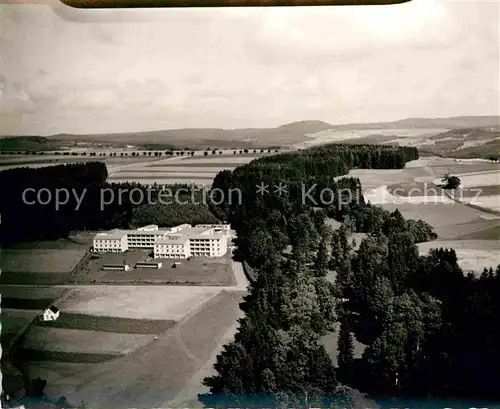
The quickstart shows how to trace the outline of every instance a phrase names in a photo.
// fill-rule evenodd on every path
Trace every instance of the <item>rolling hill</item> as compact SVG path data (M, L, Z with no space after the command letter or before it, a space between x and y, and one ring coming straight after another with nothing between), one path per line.
M303 142L316 133L330 131L395 130L408 129L439 129L450 130L496 128L500 127L500 116L462 116L445 118L410 118L397 121L372 123L359 123L335 125L316 120L310 120L295 122L272 128L223 129L219 128L190 128L140 132L113 133L101 134L62 134L52 135L46 138L43 144L75 141L98 142L118 145L133 144L139 147L172 146L179 148L201 149L212 148L228 149L239 148L263 148L281 146L289 146ZM16 139L21 142L18 138L8 137L9 140ZM383 142L387 142L387 135L385 137ZM15 142L9 141L10 145Z

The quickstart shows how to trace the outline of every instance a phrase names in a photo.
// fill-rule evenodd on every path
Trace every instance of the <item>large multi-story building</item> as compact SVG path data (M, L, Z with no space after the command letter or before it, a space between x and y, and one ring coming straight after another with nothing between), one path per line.
M165 236L166 232L165 230L160 230L157 225L148 225L135 230L131 230L127 231L127 235L128 245L129 248L142 248L146 249L153 248L156 241L160 240Z
M184 224L168 229L160 229L155 225L149 225L133 230L114 230L110 232L97 234L94 239L94 251L101 252L122 252L133 248L153 250L154 258L174 258L179 259L191 257L220 257L226 254L230 235L230 225L226 224L212 225L198 225L194 227L188 224Z
M191 256L196 257L218 257L222 256L227 252L227 248L229 235L229 229L221 229L211 226L205 225L203 226L189 227L178 230L174 233L166 235L166 237L156 242L154 248L154 254L155 258L186 258Z

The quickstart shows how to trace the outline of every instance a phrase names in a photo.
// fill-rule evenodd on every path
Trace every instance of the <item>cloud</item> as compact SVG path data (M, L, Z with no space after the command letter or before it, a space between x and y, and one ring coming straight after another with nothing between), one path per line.
M28 94L19 83L10 81L4 76L0 76L0 114L4 115L7 114L11 115L14 114L24 114L33 111L34 107L33 102Z
M403 117L498 113L499 5L490 3L457 3L435 0L414 0L397 6L371 7L342 7L134 10L79 10L60 5L54 9L40 5L3 5L1 10L5 21L1 35L3 59L0 71L8 85L2 85L2 108L13 119L0 124L0 133L76 133L138 131L171 127L240 127L275 126L295 120L320 119L333 123L398 119Z

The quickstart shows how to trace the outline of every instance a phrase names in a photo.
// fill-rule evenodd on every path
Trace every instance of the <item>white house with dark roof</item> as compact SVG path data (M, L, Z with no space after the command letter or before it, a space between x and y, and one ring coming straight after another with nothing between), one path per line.
M59 317L60 313L57 307L56 307L52 305L47 309L42 312L39 317L41 321L55 321Z

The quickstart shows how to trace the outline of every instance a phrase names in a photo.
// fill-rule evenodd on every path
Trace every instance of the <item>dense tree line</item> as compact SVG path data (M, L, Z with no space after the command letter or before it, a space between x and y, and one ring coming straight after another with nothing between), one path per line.
M208 407L237 407L304 406L357 407L360 399L353 389L343 388L340 383L372 394L498 397L500 378L496 371L500 358L497 347L500 336L496 329L500 314L496 301L500 291L500 268L486 270L481 277L463 274L453 250L437 249L424 256L419 255L416 244L436 237L429 225L421 221L405 220L399 211L389 212L364 202L359 179L345 176L353 168L401 168L409 160L418 159L415 148L363 145L332 145L257 159L232 171L221 171L213 181L214 202L209 205L215 219L229 221L238 234L236 255L247 262L257 274L241 307L245 313L233 342L225 346L215 365L216 374L204 380L211 392L200 398ZM139 205L131 194L119 195L120 190L146 192L146 187L138 184L108 184L105 165L98 163L37 169L15 169L0 173L0 191L2 219L2 240L52 238L66 234L72 230L124 227L152 220L166 224L210 216L206 207L179 209ZM25 187L55 189L63 187L87 194L77 210L78 199L73 198L58 210L46 205L26 205L20 198ZM320 340L339 325L338 368L334 366ZM368 234L356 251L349 238L354 231ZM366 345L362 359L353 358L354 339ZM109 189L107 199L115 195L114 199L101 210L102 189ZM327 216L343 223L334 231L325 222ZM335 285L326 279L329 272L336 272ZM159 194L160 187L155 187L152 200ZM172 190L190 188L179 184ZM286 189L275 189L281 183Z
M376 146L332 145L258 159L233 171L221 171L212 184L224 195L224 202L212 210L220 218L230 221L238 233L237 256L246 261L258 275L242 305L245 315L234 341L225 347L215 365L217 375L204 379L211 393L201 397L207 405L224 407L252 402L304 406L313 397L316 405L334 405L345 392L339 389L339 382L375 395L492 396L500 390L498 376L488 379L498 365L499 355L494 347L498 339L494 324L500 310L494 302L500 287L500 269L486 271L481 278L465 275L459 267L453 250L435 250L421 257L415 244L437 238L430 226L422 221L405 220L398 211L389 212L366 203L362 197L359 179L344 177L352 168L402 168L407 161L419 158L414 148ZM338 368L332 371L332 364L318 339L339 323ZM352 232L363 232L369 235L355 252L348 238ZM353 359L353 338L367 345L362 359ZM327 215L343 223L335 232L324 224ZM304 185L320 187L309 196L314 199L304 203ZM333 191L333 200L322 200L318 192L325 189ZM324 279L329 270L336 272L335 286ZM286 193L272 188L280 183L287 185ZM270 186L265 194L259 193L257 186ZM478 376L480 368L489 369ZM242 202L236 199L242 193ZM288 245L292 250L284 253Z
M486 269L480 277L464 273L458 265L455 252L450 249L433 249L425 257L420 255L409 232L401 231L389 236L371 236L363 241L357 253L345 254L342 273L337 278L337 289L344 301L340 307L341 322L348 322L350 329L359 341L368 345L361 360L354 363L351 352L341 351L343 380L373 394L500 399L500 376L495 369L500 361L497 345L500 337L494 323L500 319L500 309L496 302L500 289L500 265L496 270Z
M185 223L193 225L200 224L214 224L220 222L211 212L207 205L200 203L191 203L187 201L191 198L185 197L180 204L173 200L169 203L165 203L147 204L136 209L133 213L130 224L135 227L139 227L148 224L154 224L165 227L170 227Z
M264 243L267 239L272 241L280 253L287 244L287 226L291 225L291 219L301 214L308 214L313 207L321 207L326 209L330 217L341 220L347 215L354 216L358 230L365 231L369 220L376 211L365 205L359 179L344 176L354 167L402 168L406 161L419 158L416 148L367 145L327 145L297 152L262 157L232 171L227 170L219 172L214 179L213 186L224 198L220 206L212 206L212 210L219 219L229 220L238 233L238 250L240 257L246 259L251 266L257 266L258 254L254 256L253 242ZM388 218L388 212L381 212L376 215L378 222ZM415 229L419 229L430 234L431 228L420 224ZM267 193L258 192L257 186L267 186ZM278 186L284 186L286 190L278 191ZM216 204L219 198L214 194Z
M221 171L214 180L213 187L224 196L221 204L212 210L219 218L229 220L238 233L237 255L257 271L257 279L241 307L245 314L235 339L219 356L215 365L218 374L204 380L211 393L201 397L207 405L225 406L267 402L289 406L309 404L320 406L342 405L347 408L357 406L353 400L346 406L346 391L339 389L334 367L320 340L325 334L333 329L336 321L336 287L324 278L331 268L342 261L342 252L351 250L347 239L350 231L366 227L363 218L368 213L360 210L366 207L358 178L343 177L354 167L376 167L401 168L406 161L419 157L415 149L407 148L332 145L298 152L260 158L232 171ZM346 222L340 231L334 231L324 223L328 214ZM391 229L393 220L389 212L381 213L381 229ZM257 186L268 186L269 190L264 194L258 191ZM286 185L286 192L274 189L279 184ZM291 245L291 254L285 255L282 250ZM410 224L405 222L400 227L405 228ZM304 200L304 191L310 195ZM357 219L349 223L351 216ZM325 190L330 196L325 199Z
M51 239L66 237L71 231L129 228L132 224L157 222L161 226L169 226L185 222L210 223L216 220L200 197L201 192L187 185L155 186L150 187L136 183L106 183L107 171L105 164L98 162L89 162L38 168L16 168L0 172L0 244L32 240ZM181 205L173 203L178 189L188 198ZM159 198L160 190L168 187L169 195Z
M305 405L316 407L333 405L346 400L345 393L339 390L333 365L320 339L331 330L336 320L335 311L334 286L325 279L326 269L321 269L321 259L328 255L321 251L327 236L331 233L325 225L323 219L314 220L311 214L304 213L291 220L286 237L295 244L293 253L288 257L282 256L263 226L252 236L250 246L255 259L254 265L259 264L257 279L241 306L245 313L233 342L225 346L215 363L216 375L205 379L205 385L209 387L211 393L199 397L209 407L268 407L272 406L301 407ZM324 260L324 268L329 260Z

